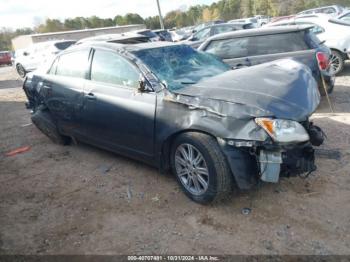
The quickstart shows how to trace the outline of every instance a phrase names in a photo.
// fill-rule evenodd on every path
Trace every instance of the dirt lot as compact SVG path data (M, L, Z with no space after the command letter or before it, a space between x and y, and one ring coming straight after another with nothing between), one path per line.
M184 196L172 175L160 175L157 170L142 164L90 146L81 144L64 147L53 144L30 123L30 115L24 106L25 97L21 89L21 82L11 68L0 68L0 254L204 254L350 254L350 105L350 64L346 72L337 79L337 85L331 99L338 114L330 115L326 101L322 101L319 111L314 116L315 122L325 130L328 139L317 157L318 171L306 179L297 178L284 179L277 185L264 185L252 192L236 192L226 201L209 206L196 205ZM31 151L7 158L4 153L22 146L31 146ZM241 210L246 207L252 210L249 215L242 215Z

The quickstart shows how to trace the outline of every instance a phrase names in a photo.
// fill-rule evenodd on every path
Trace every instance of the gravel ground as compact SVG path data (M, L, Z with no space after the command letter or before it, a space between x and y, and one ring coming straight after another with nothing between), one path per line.
M296 178L281 180L279 184L269 184L248 192L235 192L226 200L215 205L203 206L195 204L185 197L171 175L160 175L157 170L129 159L83 144L63 147L53 144L30 123L30 115L24 106L25 97L21 88L21 81L10 67L0 67L0 254L197 254L340 254L350 255L350 179L349 175L350 167L350 64L343 75L337 78L337 85L331 99L337 114L330 114L326 100L322 101L318 112L313 116L315 123L323 128L329 137L317 155L318 170L306 179ZM31 146L29 152L6 158L5 153L22 146ZM242 214L242 208L251 208L251 213L247 215Z

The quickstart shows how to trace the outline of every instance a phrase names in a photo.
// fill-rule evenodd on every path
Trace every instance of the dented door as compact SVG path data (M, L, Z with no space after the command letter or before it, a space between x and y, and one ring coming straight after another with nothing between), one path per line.
M52 75L48 75L42 82L42 88L45 93L46 99L46 104L50 111L52 115L57 121L59 126L65 133L74 135L79 127L79 117L82 107L83 97L83 93L84 85L86 80L84 79L60 76Z

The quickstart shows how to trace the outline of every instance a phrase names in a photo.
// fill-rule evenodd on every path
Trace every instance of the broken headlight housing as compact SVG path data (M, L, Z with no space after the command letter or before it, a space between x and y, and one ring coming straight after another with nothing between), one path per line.
M256 124L263 128L275 142L283 143L304 142L310 139L308 134L304 127L299 123L295 121L279 119L263 118L256 118L255 120Z

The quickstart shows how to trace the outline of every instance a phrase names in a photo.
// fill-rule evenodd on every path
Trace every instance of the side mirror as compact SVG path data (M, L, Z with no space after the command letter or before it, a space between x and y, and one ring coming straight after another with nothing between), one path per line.
M145 78L144 79L143 75L140 75L139 81L139 85L138 90L139 92L143 92L147 91L147 84Z

